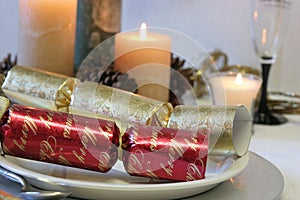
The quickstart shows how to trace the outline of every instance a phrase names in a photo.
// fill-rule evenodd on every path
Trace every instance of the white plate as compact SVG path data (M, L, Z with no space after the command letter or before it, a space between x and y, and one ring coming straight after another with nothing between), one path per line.
M138 177L134 177L129 175L125 172L121 161L118 161L116 165L107 173L101 173L57 165L24 159L17 158L9 156L4 157L0 156L0 165L27 178L30 183L43 189L54 190L62 190L72 192L72 197L92 199L168 199L181 198L201 193L214 187L220 183L233 177L240 173L247 165L249 161L249 157L247 153L246 155L234 161L231 165L223 165L223 171L219 173L215 173L214 168L215 167L210 161L209 169L205 179L188 182L173 182L157 181L153 182L149 179Z

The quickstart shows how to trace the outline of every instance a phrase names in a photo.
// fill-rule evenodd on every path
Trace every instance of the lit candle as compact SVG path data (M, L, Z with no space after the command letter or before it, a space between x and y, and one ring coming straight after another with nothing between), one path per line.
M253 113L253 103L256 98L262 82L261 78L254 75L247 74L243 76L241 73L236 74L232 73L222 73L213 77L208 81L211 87L214 104L219 105L234 105L241 104L245 106L252 115Z
M163 34L148 32L145 22L143 23L139 32L128 32L120 33L115 36L115 61L114 65L115 69L123 73L128 73L133 78L134 78L138 85L138 94L162 101L168 101L169 99L170 66L171 58L170 52L171 46L171 40L169 36Z
M18 59L18 64L37 68L67 75L73 75L74 67L74 59L75 37L76 22L77 0L19 0L19 18Z

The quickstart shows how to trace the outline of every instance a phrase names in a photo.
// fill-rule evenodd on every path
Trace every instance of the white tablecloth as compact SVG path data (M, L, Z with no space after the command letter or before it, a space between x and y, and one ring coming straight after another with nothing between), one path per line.
M250 146L250 150L260 155L276 165L283 175L285 180L285 187L280 200L295 200L300 199L300 115L287 115L289 122L285 124L281 125L272 126L260 125L255 125L255 132L252 138Z

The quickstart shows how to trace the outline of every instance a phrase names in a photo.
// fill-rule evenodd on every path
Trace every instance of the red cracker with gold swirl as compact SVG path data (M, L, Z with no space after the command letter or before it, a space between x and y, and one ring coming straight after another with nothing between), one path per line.
M2 145L4 153L9 155L63 165L103 172L109 171L116 162L118 158L119 134L119 129L113 121L110 121L85 117L47 110L28 107L20 105L14 104L8 110L2 119L2 125L1 129L2 139Z
M122 148L123 150L122 157L125 168L128 173L132 175L180 181L191 181L205 178L208 149L208 137L209 133L205 130L192 131L188 130L183 130L150 126L135 126L126 131L122 138Z

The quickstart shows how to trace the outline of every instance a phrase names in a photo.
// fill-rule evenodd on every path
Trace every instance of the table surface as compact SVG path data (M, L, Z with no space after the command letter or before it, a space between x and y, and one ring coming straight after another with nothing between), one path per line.
M298 154L300 151L300 115L286 115L289 121L285 124L272 126L260 125L255 125L255 132L252 138L250 145L250 150L260 155L271 162L280 170L284 177L285 181L285 186L282 194L280 200L293 200L300 199L300 157Z
M261 156L272 163L280 170L284 177L285 183L284 189L282 194L279 200L295 200L300 198L300 158L298 154L300 151L300 115L287 115L288 123L281 125L270 126L264 125L255 125L254 128L255 132L252 138L250 145L249 150ZM0 184L0 189L3 189L8 192L15 191L16 187L20 187L17 184L10 182L9 185L3 184L6 185ZM1 176L0 181L1 183L5 181Z

